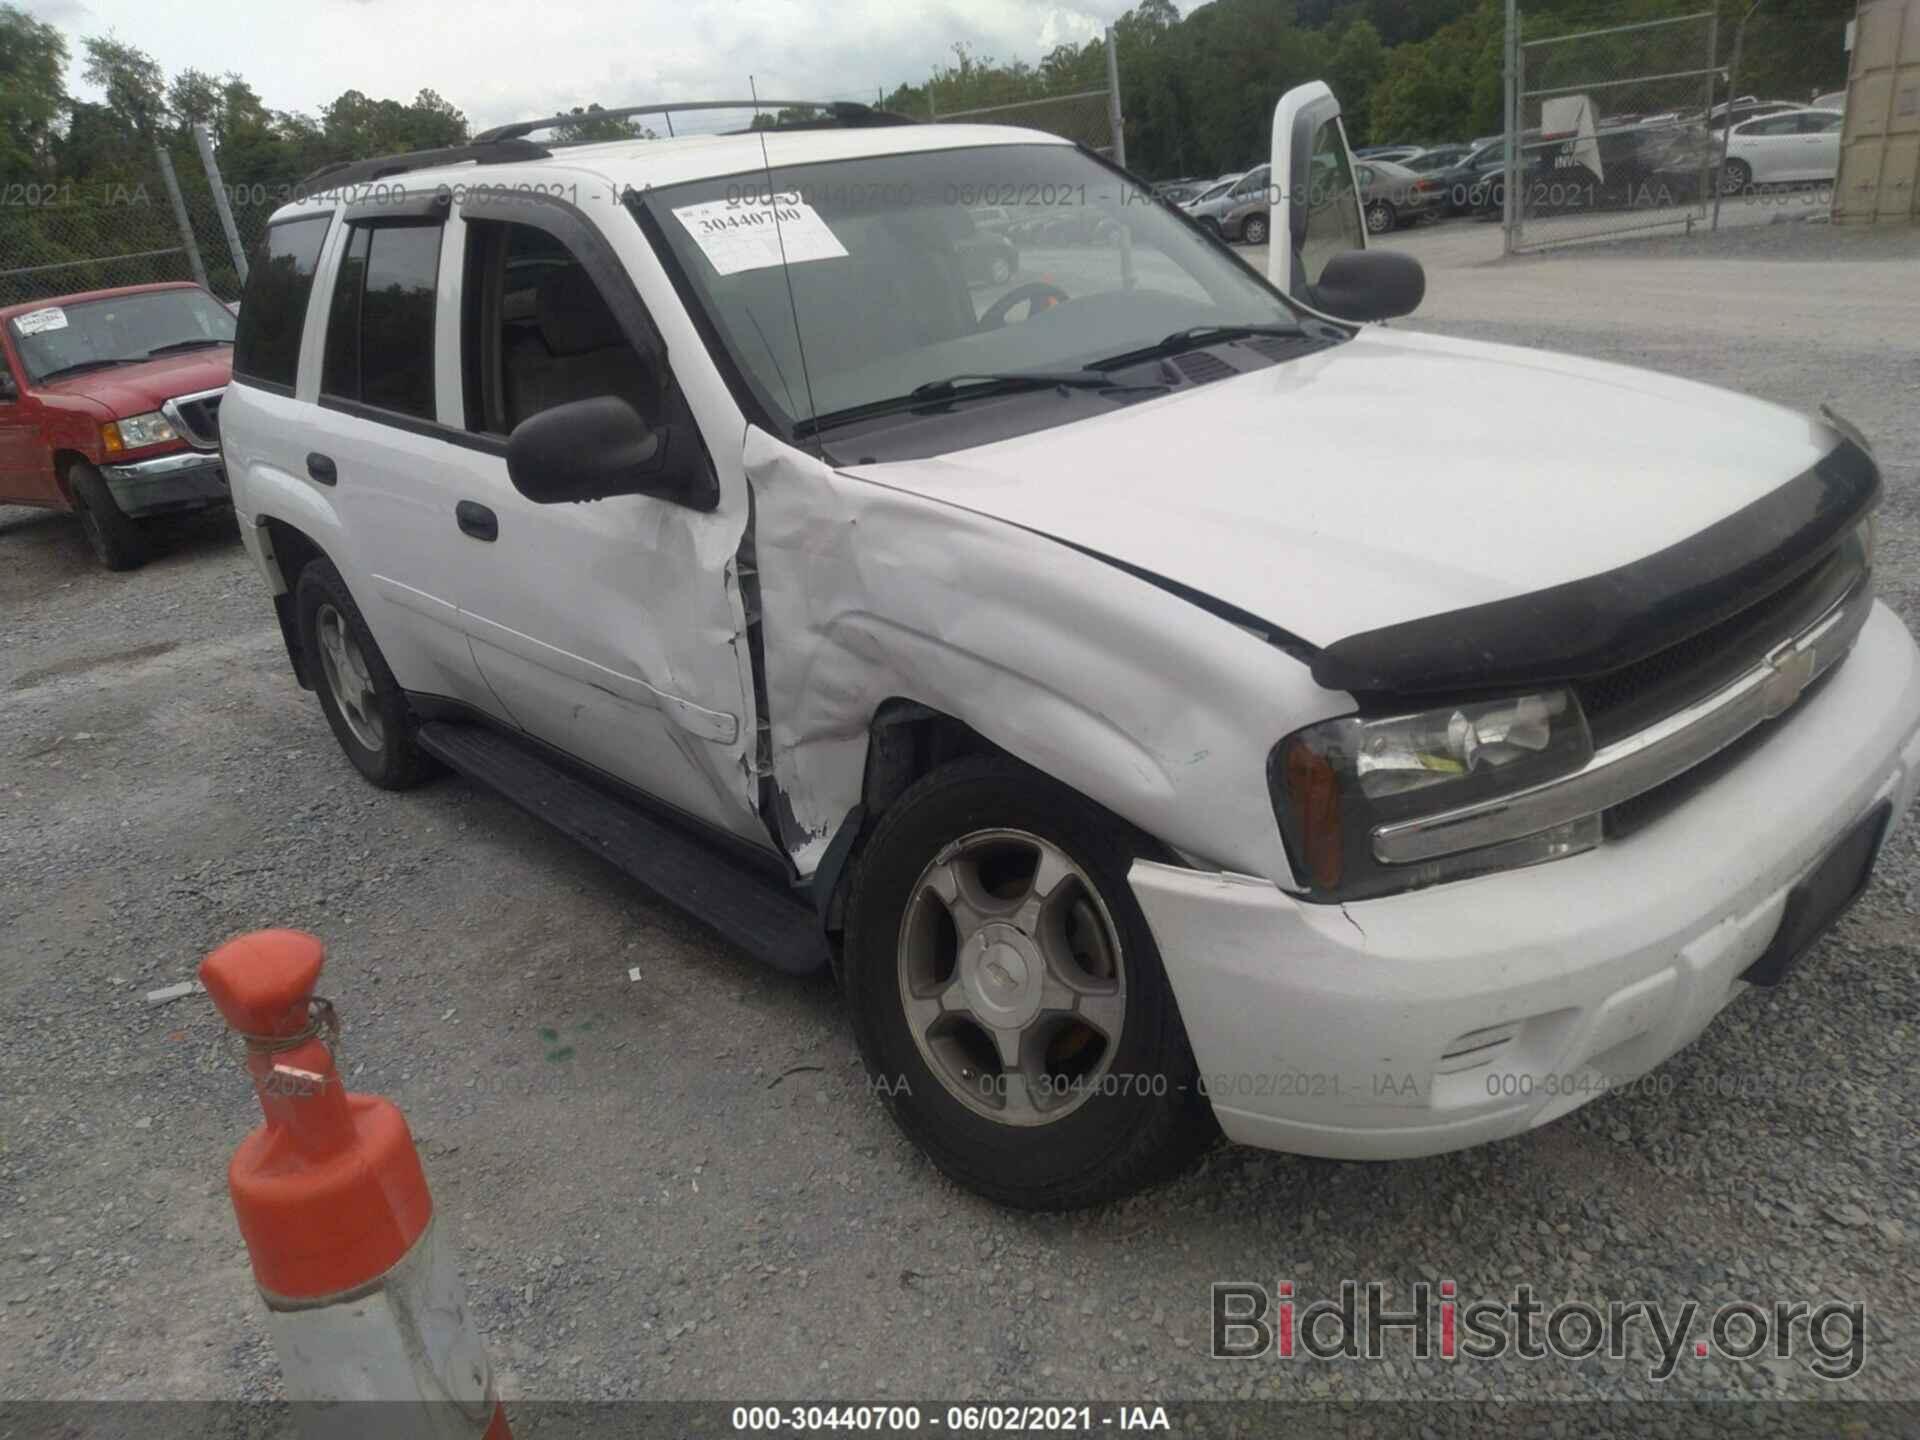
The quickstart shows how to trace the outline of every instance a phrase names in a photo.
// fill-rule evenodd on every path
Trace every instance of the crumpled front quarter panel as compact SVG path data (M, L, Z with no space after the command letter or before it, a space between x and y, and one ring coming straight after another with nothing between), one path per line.
M835 830L861 795L872 717L889 698L916 701L962 721L997 745L1193 857L1292 884L1264 781L1267 751L1293 728L1352 708L1348 698L1317 689L1301 663L1263 640L1145 581L1042 535L868 479L851 478L756 428L748 428L743 462L753 492L773 773L786 845L801 875L812 873Z

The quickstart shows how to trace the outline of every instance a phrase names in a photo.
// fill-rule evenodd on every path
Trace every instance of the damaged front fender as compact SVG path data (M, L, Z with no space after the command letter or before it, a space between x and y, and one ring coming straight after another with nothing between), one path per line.
M1145 579L1045 536L868 478L851 477L757 429L748 429L742 462L753 493L776 829L800 876L813 874L841 822L860 801L875 709L889 697L907 698L964 723L1002 750L1063 782L1185 854L1291 886L1293 881L1266 793L1265 756L1282 733L1352 707L1345 697L1318 689L1301 663L1256 635Z

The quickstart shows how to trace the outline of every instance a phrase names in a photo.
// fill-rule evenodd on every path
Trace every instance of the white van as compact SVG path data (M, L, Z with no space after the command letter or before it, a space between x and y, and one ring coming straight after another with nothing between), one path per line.
M1409 256L1368 250L1336 104L1317 84L1288 94L1275 113L1271 269L1264 277L1104 159L1051 135L995 126L917 125L842 106L833 126L559 147L512 126L455 151L352 165L276 215L247 289L221 431L242 531L277 606L294 669L367 780L400 788L445 764L495 787L783 971L834 967L877 1092L940 1167L981 1192L1026 1207L1090 1204L1170 1172L1215 1137L1322 1156L1414 1157L1525 1131L1660 1063L1750 985L1772 985L1858 892L1920 769L1920 651L1871 589L1876 464L1849 427L1660 374L1369 324L1414 308L1425 282ZM1055 207L1072 220L1039 278L970 287L959 258L981 206Z

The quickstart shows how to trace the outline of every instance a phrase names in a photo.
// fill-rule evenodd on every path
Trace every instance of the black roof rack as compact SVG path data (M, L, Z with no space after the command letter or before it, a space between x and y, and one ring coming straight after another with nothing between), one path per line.
M762 111L799 110L820 112L820 117L789 122L776 128L817 128L834 125L851 127L914 124L911 118L852 102L760 99L667 102L570 113L494 127L473 138L475 144L520 140L528 134L541 129L598 120L615 120L644 115L669 115L679 112L750 109Z
M910 118L856 103L749 99L660 103L571 113L494 127L479 134L466 144L334 163L316 170L299 182L297 193L304 197L323 189L355 185L431 167L471 161L483 165L550 158L554 149L574 142L533 143L523 137L537 130L592 121L696 111L751 109L763 111L797 110L809 112L809 117L777 125L778 130L901 125L917 123Z
M495 140L482 136L465 145L406 152L360 160L336 162L316 170L299 182L297 193L306 197L325 187L343 187L431 167L472 161L482 165L549 158L549 148L518 139Z

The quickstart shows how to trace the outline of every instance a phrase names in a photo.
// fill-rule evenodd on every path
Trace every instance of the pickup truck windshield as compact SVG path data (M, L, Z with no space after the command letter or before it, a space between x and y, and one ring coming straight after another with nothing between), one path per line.
M208 294L195 288L130 293L73 304L51 305L17 316L10 323L14 341L31 383L59 377L62 372L92 369L146 360L159 354L182 353L200 345L231 344L235 330L235 317Z
M733 360L765 408L796 434L812 421L911 395L916 388L957 376L1072 371L1161 344L1176 332L1224 327L1291 327L1297 314L1248 267L1143 189L1069 146L1017 143L774 168L777 211L770 211L764 172L656 188L639 197Z

